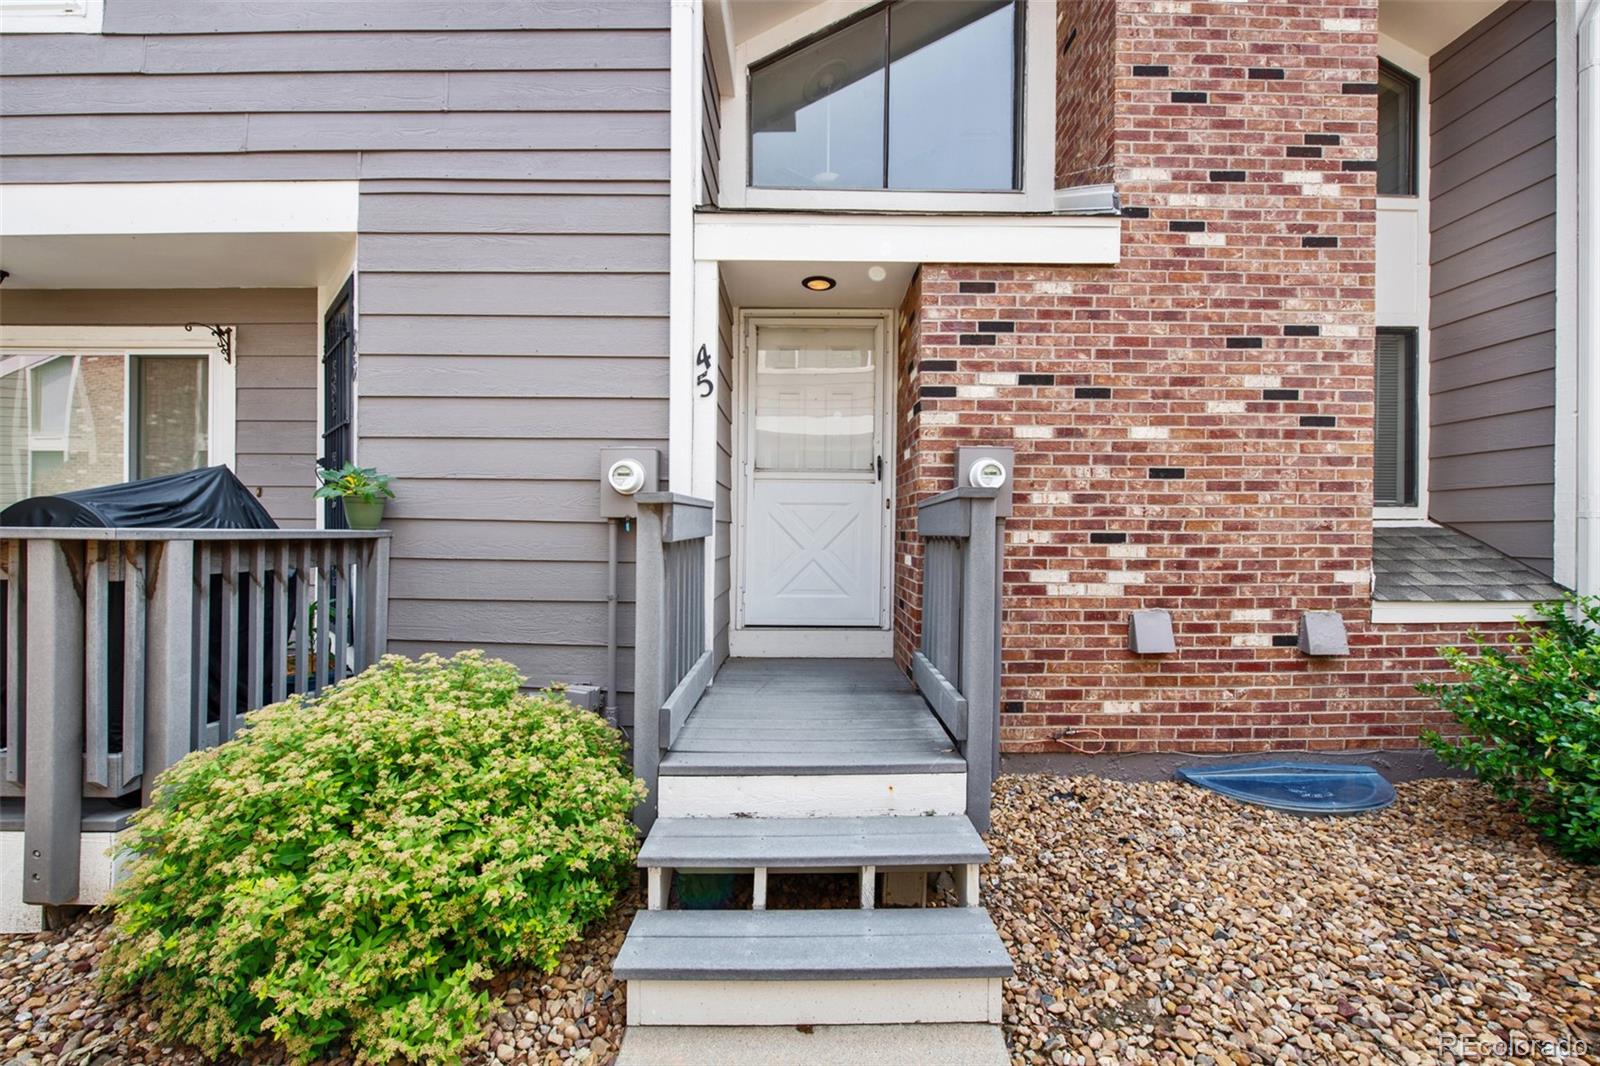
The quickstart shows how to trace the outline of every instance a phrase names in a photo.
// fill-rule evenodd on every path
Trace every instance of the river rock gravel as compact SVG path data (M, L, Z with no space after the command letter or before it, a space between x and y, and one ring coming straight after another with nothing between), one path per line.
M1188 785L1032 775L1002 777L996 785L991 862L983 868L983 896L1018 967L1004 991L1004 1028L1014 1063L1420 1063L1600 1061L1600 870L1567 862L1537 842L1522 821L1473 780L1437 780L1400 784L1398 802L1381 813L1350 818L1303 818L1240 804Z
M1245 1063L1600 1063L1600 870L1571 864L1541 846L1522 822L1473 781L1441 780L1400 784L1398 803L1382 813L1346 819L1305 819L1245 806L1186 785L1032 775L1003 777L996 783L992 859L983 869L983 897L1018 967L1004 989L1004 1028L1014 1064ZM0 1066L118 1066L203 1063L201 1055L160 1043L146 1001L100 997L96 967L108 935L107 917L96 912L54 933L0 937ZM503 1002L465 1058L468 1063L607 1066L623 1040L624 992L610 968L640 898L633 893L565 953L555 974L502 973L491 989ZM264 1051L252 1063L281 1061Z

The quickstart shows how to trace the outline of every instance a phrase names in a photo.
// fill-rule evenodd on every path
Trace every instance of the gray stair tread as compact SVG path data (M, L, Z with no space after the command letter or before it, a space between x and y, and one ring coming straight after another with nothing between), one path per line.
M866 742L829 751L788 751L756 750L763 741L755 740L748 744L735 745L737 750L713 751L683 751L674 749L660 762L659 773L670 776L834 775L860 775L886 773L960 773L966 770L965 760L954 751L894 751ZM767 744L778 745L784 742L768 740Z
M637 858L640 867L791 867L876 865L880 866L982 863L989 858L988 848L965 815L921 817L720 818L665 818L655 821Z
M617 977L626 980L787 980L969 978L1003 977L1012 973L1012 963L985 909L972 907L893 910L755 911L640 911L636 915L613 967Z

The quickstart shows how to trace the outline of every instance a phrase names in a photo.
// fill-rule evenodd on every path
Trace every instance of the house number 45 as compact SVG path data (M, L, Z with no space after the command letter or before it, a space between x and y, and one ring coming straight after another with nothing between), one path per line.
M712 362L706 346L701 344L695 358L695 383L700 397L705 398L712 396L715 390L715 385L711 375Z

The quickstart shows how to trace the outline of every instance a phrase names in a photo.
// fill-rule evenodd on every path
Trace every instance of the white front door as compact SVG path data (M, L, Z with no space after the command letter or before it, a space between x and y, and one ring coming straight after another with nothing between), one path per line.
M745 626L878 627L883 623L882 590L888 487L884 479L884 329L881 321L751 321L747 341L744 544L743 549L743 622Z

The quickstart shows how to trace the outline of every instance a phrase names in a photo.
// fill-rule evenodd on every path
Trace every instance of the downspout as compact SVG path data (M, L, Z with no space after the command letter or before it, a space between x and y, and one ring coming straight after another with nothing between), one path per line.
M607 671L604 704L604 715L609 724L620 727L620 696L618 690L618 580L619 558L619 525L624 519L610 518L608 522L607 607Z
M1577 320L1575 422L1576 528L1574 589L1581 594L1600 593L1600 437L1595 422L1600 409L1600 368L1597 364L1596 304L1600 299L1600 271L1596 271L1600 247L1595 231L1595 211L1600 198L1600 84L1597 80L1597 62L1600 58L1600 21L1595 17L1600 4L1592 0L1579 0L1577 26L1578 73L1577 98L1578 159L1577 188Z

